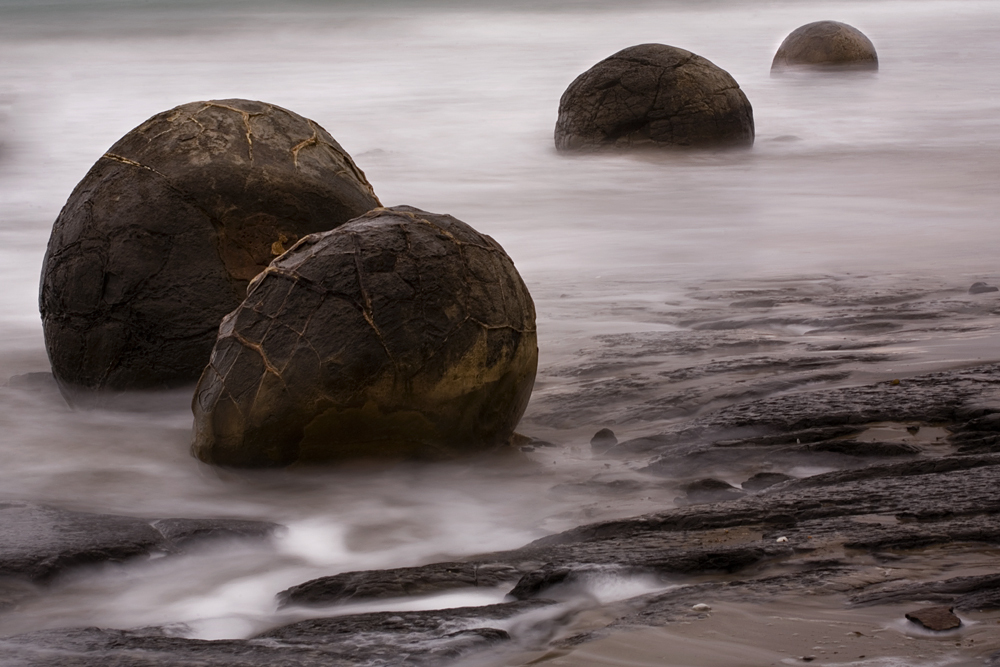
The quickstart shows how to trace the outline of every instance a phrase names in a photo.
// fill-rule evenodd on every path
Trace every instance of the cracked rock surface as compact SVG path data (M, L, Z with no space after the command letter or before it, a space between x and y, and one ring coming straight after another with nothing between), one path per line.
M380 204L363 173L331 135L313 121L276 106L256 101L232 99L185 104L154 116L124 136L102 156L73 191L53 227L42 269L40 304L47 351L56 377L64 387L119 390L170 387L195 382L207 363L221 319L243 301L248 283L276 257L306 234L332 229Z
M571 83L561 98L554 142L559 150L581 150L675 146L700 147L725 146L751 146L755 137L752 106L736 81L725 71L706 59L685 50L660 44L643 44L624 49L598 63Z
M507 443L528 402L538 362L533 301L510 259L496 242L453 217L402 206L375 210L331 232L309 236L271 264L251 285L246 300L223 321L211 360L196 390L193 453L204 462L238 467L265 467L353 458L384 457L441 458Z
M878 70L878 60L874 45L861 31L849 25L834 21L819 21L799 27L788 35L779 47L773 59L771 70L775 72L790 67L802 66L827 69L832 68L843 69Z

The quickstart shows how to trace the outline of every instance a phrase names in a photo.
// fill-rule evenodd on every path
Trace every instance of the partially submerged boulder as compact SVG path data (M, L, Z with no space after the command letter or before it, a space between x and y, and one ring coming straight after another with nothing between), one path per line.
M254 101L232 99L185 104L154 116L125 136L103 155L74 190L54 225L42 269L40 304L47 350L55 375L61 384L91 389L161 388L195 382L208 360L221 319L241 303L249 283L276 256L307 234L328 230L380 205L364 174L331 135L313 121L276 106Z
M754 125L751 105L736 81L729 74L706 59L685 50L660 44L643 44L624 49L600 62L576 78L561 97L555 133L555 144L558 150L592 150L602 148L749 146L754 142Z
M251 284L246 300L223 321L211 360L200 381L194 399L195 429L192 453L206 463L244 467L283 466L298 462L325 462L351 458L392 457L442 458L507 443L527 404L538 364L534 303L509 257L495 241L454 218L402 206L372 211L335 230L307 237L275 261Z
M849 25L834 21L819 21L802 26L789 34L781 44L774 57L771 68L772 73L793 67L802 67L818 69L862 70L878 70L878 58L873 44L861 31Z

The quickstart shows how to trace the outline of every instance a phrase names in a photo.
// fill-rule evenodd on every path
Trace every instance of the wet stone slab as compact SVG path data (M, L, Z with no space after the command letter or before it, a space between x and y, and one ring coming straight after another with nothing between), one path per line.
M280 529L278 525L267 522L226 519L152 519L72 511L24 502L0 502L0 585L0 605L10 605L75 568L82 566L124 562L131 559L148 557L154 553L177 553L197 542L215 539L263 539Z
M526 601L479 607L417 612L384 612L308 620L276 628L246 640L200 640L166 636L153 629L129 631L90 628L35 632L0 641L0 648L5 654L5 667L41 667L56 664L66 667L104 667L108 665L127 665L131 667L158 667L197 665L207 667L238 667L264 665L271 667L344 667L351 665L442 665L474 652L494 648L510 641L510 634L503 628L512 618L552 605L547 601Z

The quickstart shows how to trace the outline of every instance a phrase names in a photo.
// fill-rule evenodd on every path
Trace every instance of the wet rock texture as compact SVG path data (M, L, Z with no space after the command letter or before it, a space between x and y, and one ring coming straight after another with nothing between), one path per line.
M706 59L685 50L660 44L643 44L624 49L597 64L573 81L561 98L555 133L555 145L560 151L591 150L603 148L750 146L755 138L752 107L737 83L729 74Z
M380 204L361 170L330 134L314 122L282 108L260 102L232 99L186 104L154 116L122 138L103 155L74 190L54 225L42 269L40 304L47 350L56 378L65 385L93 389L161 388L195 382L208 360L220 321L243 301L249 281L302 236L334 228Z
M805 25L795 30L786 37L775 54L771 69L773 73L791 67L806 67L826 69L878 70L878 58L873 44L862 32L849 25L834 21L820 21Z
M208 641L165 636L153 630L122 631L95 628L35 632L0 641L7 665L14 667L104 667L109 664L136 667L198 666L209 667L343 667L361 665L437 666L451 663L468 654L486 650L495 650L510 642L510 634L500 626L508 625L512 617L546 606L544 602L526 601L512 604L418 612L384 612L307 620L274 629L247 640L224 640Z
M350 601L394 598L438 593L461 588L495 587L518 579L522 574L516 567L506 564L483 564L459 562L449 562L414 568L400 568L371 572L349 572L310 581L285 590L278 594L279 603L283 606L324 606Z
M34 586L47 584L77 567L122 562L135 558L148 557L152 552L179 553L197 542L214 539L258 539L266 537L278 529L277 525L265 522L224 519L152 519L71 511L23 502L0 502L0 533L5 537L0 544L0 607L15 603L20 598L35 593Z
M302 665L444 664L483 651L577 645L618 629L697 620L696 604L775 602L797 596L832 596L835 604L862 607L906 604L911 610L930 603L972 614L1000 610L1000 575L995 574L995 553L1000 541L1000 498L1000 366L990 365L911 378L892 387L886 383L786 395L747 402L708 414L671 433L646 437L647 453L662 462L704 461L705 452L724 451L737 469L768 451L772 459L787 460L788 449L851 437L873 420L948 424L947 441L917 447L918 451L902 458L881 450L858 465L804 477L766 475L743 487L743 497L704 502L629 518L598 522L549 536L512 551L484 554L461 561L392 570L344 573L305 583L280 594L283 603L307 607L487 585L510 585L509 602L481 608L359 615L307 620L273 629L248 640L209 642L161 636L154 631L84 630L47 631L8 638L2 647L12 665L41 665L56 655L67 665L129 664ZM627 581L635 576L662 583L662 588L601 609L605 625L589 620L586 629L566 636L574 618L598 604L587 593L602 582ZM975 575L950 576L947 568L963 562L980 569ZM942 572L927 564L947 562ZM926 554L946 549L947 558ZM699 486L720 489L722 481Z
M211 361L196 390L194 454L204 462L228 466L263 467L364 457L443 458L507 443L526 406L538 367L534 304L511 260L496 242L453 217L402 207L377 209L331 232L309 236L276 261L252 284L246 300L222 323Z

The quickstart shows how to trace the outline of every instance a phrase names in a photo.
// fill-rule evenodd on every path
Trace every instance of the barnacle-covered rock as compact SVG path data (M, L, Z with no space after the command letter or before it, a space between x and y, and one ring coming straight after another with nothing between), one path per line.
M878 58L873 44L861 31L849 25L833 21L819 21L799 27L787 36L775 54L771 69L774 73L790 67L802 67L818 69L831 69L878 70Z
M508 441L527 404L538 364L534 304L511 260L496 242L453 217L402 206L372 211L332 231L308 236L272 263L251 285L246 300L223 321L211 358L194 396L195 429L192 453L204 462L228 466L261 467L373 457L443 458L496 446Z
M554 143L559 150L591 150L604 147L627 148L677 146L700 147L748 146L753 145L754 131L752 107L736 81L729 74L706 59L685 50L660 44L643 44L624 49L600 62L575 79L561 97Z
M186 104L156 115L127 134L102 156L74 190L53 227L42 271L40 302L46 345L55 376L62 384L93 389L156 388L195 382L208 360L220 321L244 299L249 282L276 256L307 234L328 230L380 205L364 175L333 137L313 121L276 106L254 101L230 99Z

